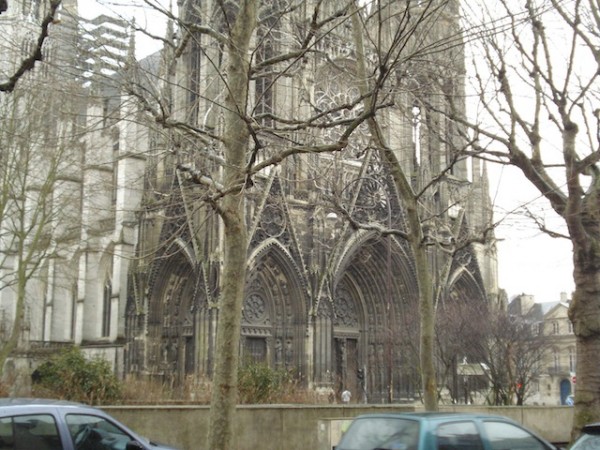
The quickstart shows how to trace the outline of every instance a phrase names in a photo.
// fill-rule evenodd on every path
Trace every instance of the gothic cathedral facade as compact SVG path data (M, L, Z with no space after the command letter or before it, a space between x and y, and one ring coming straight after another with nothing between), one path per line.
M109 77L100 77L103 68L88 68L80 90L85 101L78 117L77 151L79 156L63 186L78 206L67 210L71 223L69 239L58 240L60 249L40 267L43 272L28 300L28 324L21 339L15 369L32 370L45 350L62 345L79 345L88 352L109 358L120 375L134 374L174 383L200 377L211 378L215 358L223 257L223 226L198 178L219 182L222 171L222 101L228 80L222 69L228 56L216 34L226 32L232 10L216 8L212 1L179 2L179 13L187 28L169 24L164 49L133 65L131 52ZM344 150L334 153L298 152L255 174L245 190L246 223L249 234L240 352L242 364L258 363L289 372L307 387L362 392L369 402L410 400L419 396L418 349L418 285L413 254L402 236L407 230L403 201L386 166L376 152L366 124L354 132ZM404 44L413 49L422 41L453 41L440 54L419 65L420 57L397 66L388 82L386 107L378 111L386 138L416 192L423 192L421 205L428 222L423 227L433 275L440 284L440 301L493 305L498 296L494 235L458 249L457 240L480 235L493 221L485 168L480 162L456 157L467 144L457 127L443 116L447 96L464 99L464 58L458 23L458 1L432 0L428 2L395 1L380 15L361 12L364 23L372 21L384 44L392 42L398 29L413 26L407 16L428 18L434 23L427 37L412 35ZM262 3L252 54L254 65L248 94L255 142L253 162L266 160L293 146L312 148L338 139L346 124L360 113L356 52L347 8L338 10L343 2L307 0L294 8L283 0ZM318 21L332 23L294 63L268 65L282 54L290 54ZM10 318L14 293L0 289L0 309ZM161 109L169 111L163 126L147 117ZM444 62L443 76L423 68ZM216 35L192 31L210 25ZM366 58L375 65L378 55L373 51Z

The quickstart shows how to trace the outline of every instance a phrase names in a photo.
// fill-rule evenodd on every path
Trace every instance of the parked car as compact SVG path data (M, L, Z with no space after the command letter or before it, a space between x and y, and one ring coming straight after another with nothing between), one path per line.
M595 424L590 424L583 427L580 435L575 441L570 448L570 450L595 450L600 448L600 423L593 423Z
M138 435L100 409L77 403L64 401L43 399L17 399L1 398L0 403L0 450L175 450L172 448L152 442Z
M558 450L555 446L506 417L478 414L444 413L387 413L385 414L370 414L359 416L354 419L334 450L452 450L457 449L480 450L524 449L531 450Z

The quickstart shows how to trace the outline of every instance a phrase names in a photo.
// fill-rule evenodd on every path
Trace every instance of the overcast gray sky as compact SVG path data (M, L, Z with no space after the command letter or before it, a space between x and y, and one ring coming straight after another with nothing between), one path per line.
M509 298L522 293L534 295L536 302L559 301L561 292L567 292L569 299L574 288L572 272L573 268L571 244L569 240L550 237L541 232L531 220L518 215L514 215L507 218L505 223L500 226L496 234L498 239L499 285L506 290ZM546 225L556 231L564 231L564 221L553 212L545 201L539 200L539 194L521 174L507 168L490 166L490 195L496 203L496 220L503 216L503 211L510 211L522 205L526 205L537 214L544 217Z

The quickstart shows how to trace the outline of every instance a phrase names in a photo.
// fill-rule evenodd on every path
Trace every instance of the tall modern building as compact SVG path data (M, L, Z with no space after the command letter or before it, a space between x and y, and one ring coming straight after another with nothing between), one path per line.
M41 354L36 349L75 344L111 359L117 371L182 383L189 377L211 378L215 356L223 262L223 224L208 200L209 192L199 178L218 186L223 173L223 99L227 94L227 52L218 34L226 35L235 6L225 11L208 2L180 2L179 14L186 26L169 25L163 51L135 64L126 34L113 31L122 44L109 50L122 58L97 58L99 48L84 46L84 36L99 28L81 30L79 43L89 54L75 63L81 69L82 107L75 139L79 157L68 183L73 200L71 237L56 243L61 251L45 255L39 295L28 296L29 309L39 311L30 317L15 360L22 373L33 369ZM332 153L311 151L297 153L251 176L243 196L250 239L240 353L243 363L256 362L289 371L308 387L348 388L374 402L417 398L418 394L418 286L413 255L402 235L408 231L402 199L365 123L352 133L345 150ZM456 242L470 236L479 236L492 219L485 167L460 156L467 143L457 126L443 112L464 105L464 58L458 23L457 1L392 2L378 16L362 10L361 19L384 46L407 49L386 80L381 109L377 113L384 138L400 162L414 192L420 192L424 237L435 282L440 286L439 301L494 305L498 300L494 239L458 248ZM292 148L316 149L338 141L344 127L362 111L350 13L334 1L308 1L290 11L285 1L264 2L250 53L253 63L249 111L243 111L252 130L248 164L255 164ZM429 33L414 32L397 42L399 29L410 30L420 16ZM370 74L383 56L367 46ZM0 289L0 308L8 312L11 299ZM200 33L202 27L211 27L213 34ZM5 327L10 328L10 313L6 312ZM171 58L182 49L176 64ZM110 62L114 72L103 71Z

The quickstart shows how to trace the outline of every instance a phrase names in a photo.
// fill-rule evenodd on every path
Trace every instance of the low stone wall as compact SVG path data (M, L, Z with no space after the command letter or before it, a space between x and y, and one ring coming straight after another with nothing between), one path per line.
M314 405L250 405L238 407L236 422L234 428L234 448L238 450L329 450L338 442L343 421L360 414L378 412L420 410L411 406L399 405ZM110 414L140 434L177 447L183 450L197 450L204 447L206 437L208 432L209 410L207 406L184 405L186 406L122 406L102 407ZM568 442L574 409L567 407L501 407L457 406L440 409L461 412L482 412L507 416L529 428L552 442L563 443Z

